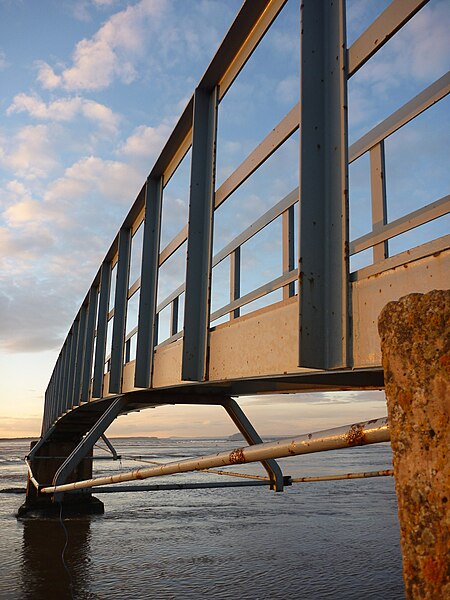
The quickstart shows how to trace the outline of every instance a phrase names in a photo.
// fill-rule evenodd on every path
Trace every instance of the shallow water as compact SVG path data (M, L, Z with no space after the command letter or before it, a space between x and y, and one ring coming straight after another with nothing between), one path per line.
M58 519L36 519L16 520L14 513L25 498L23 494L6 493L6 489L25 486L26 470L21 460L30 443L22 440L0 441L0 598L6 600L75 599L196 599L205 598L249 600L289 598L367 600L403 598L396 500L392 477L299 484L275 494L262 487L124 493L97 495L105 504L104 516L63 519L68 534L63 566L62 555L67 535ZM285 474L296 476L376 470L391 467L391 453L388 443L373 446L279 460ZM220 440L152 440L141 438L112 440L120 454L164 461L232 448L237 443ZM119 461L96 461L95 474L136 468L137 462L127 459ZM222 476L203 473L158 478L158 483L188 481L223 481ZM258 465L241 465L233 470L263 474Z

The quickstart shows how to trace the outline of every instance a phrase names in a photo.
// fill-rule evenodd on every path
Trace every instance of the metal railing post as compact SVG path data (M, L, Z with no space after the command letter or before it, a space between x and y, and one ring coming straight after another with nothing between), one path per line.
M145 197L145 209L141 274L136 354L135 373L135 387L147 388L151 386L151 375L152 371L154 347L157 340L157 318L156 313L160 239L162 200L162 178L154 179L149 177L146 182Z
M106 340L108 317L108 310L111 274L111 262L107 261L102 264L100 276L100 289L97 328L97 339L95 353L94 373L92 391L92 398L100 398L103 394L103 384L104 366L106 350Z
M109 387L109 393L120 393L122 388L122 380L124 356L125 335L127 303L129 271L131 248L131 229L127 227L120 230L119 237L116 290L115 289L114 317L112 337L111 358L111 365Z
M179 304L179 296L175 297L177 298L174 298L171 304L171 314L170 331L170 335L172 336L176 334L178 330L178 326Z
M301 9L300 126L299 273L299 366L324 369L344 367L349 363L348 254L348 185L346 40L344 0L329 1L303 0Z
M79 330L77 343L74 379L73 406L80 405L81 382L84 359L86 327L87 305L83 304L80 310Z
M240 282L241 274L240 276L241 264L241 248L239 245L230 255L230 303L240 298ZM239 307L231 311L230 316L231 319L239 318L240 314L240 309Z
M83 359L83 365L81 385L81 391L80 402L87 402L89 399L89 391L91 380L92 364L94 347L95 331L95 324L97 312L98 288L97 286L92 286L89 293L87 315L85 342L85 351Z
M70 356L72 344L72 330L70 330L66 339L66 348L63 371L64 369L63 378L63 385L61 403L61 408L60 415L64 414L67 410L68 403L67 400L68 376L69 372Z
M182 380L201 381L206 378L208 335L210 312L212 246L213 229L215 152L217 99L217 86L211 90L197 88L194 95L193 134L189 210L184 331L182 365Z
M283 274L286 274L294 270L295 266L295 253L294 218L294 206L290 206L286 211L282 213L282 262ZM292 282L283 287L283 299L286 299L295 295L295 283Z
M74 377L75 373L76 357L79 329L79 316L78 314L72 326L72 332L71 349L69 362L68 369L68 380L67 389L66 406L66 410L73 408Z
M386 188L385 171L385 163L384 140L379 143L370 150L370 170L371 192L372 216L372 229L375 233L384 226L387 222ZM373 246L373 259L375 263L388 257L388 241L386 240Z

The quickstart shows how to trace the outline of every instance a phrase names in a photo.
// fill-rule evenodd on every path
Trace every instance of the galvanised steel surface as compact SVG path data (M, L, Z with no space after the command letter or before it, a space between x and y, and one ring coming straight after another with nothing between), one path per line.
M219 186L215 186L216 123L222 100L285 4L286 0L245 1L170 136L105 257L66 338L46 392L42 433L58 437L65 429L86 433L98 418L87 413L106 410L116 397L127 394L127 411L177 401L198 403L207 396L214 403L229 395L383 387L383 375L375 320L385 303L411 292L448 286L450 267L450 234L389 256L389 240L450 212L450 197L431 198L428 205L388 222L387 209L385 139L445 97L450 92L450 73L443 75L348 147L347 137L347 85L350 78L427 3L419 0L394 0L348 49L346 45L344 0L304 0L298 18L301 23L300 100ZM300 149L299 185L213 255L214 212L299 130ZM241 247L278 219L282 225L282 274L243 294ZM188 224L162 248L160 241L165 188L189 150L191 165ZM369 158L372 230L356 239L348 239L348 166L366 153ZM160 268L187 245L186 279L164 298L157 297ZM229 301L210 312L212 270L224 261L230 261ZM130 260L139 226L143 227L141 275L130 282ZM243 316L240 309L278 289L283 299ZM372 250L372 263L349 273L349 257L365 250ZM126 331L127 311L139 293L138 325ZM161 335L161 314L166 308L171 314L168 337ZM112 329L111 349L107 351L107 338ZM296 218L298 222L298 241L294 245ZM179 323L184 300L184 326ZM145 390L146 400L139 400L139 390Z

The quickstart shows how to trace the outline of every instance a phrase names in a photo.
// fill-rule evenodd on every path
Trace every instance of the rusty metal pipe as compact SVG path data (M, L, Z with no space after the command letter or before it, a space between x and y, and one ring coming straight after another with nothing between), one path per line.
M309 476L297 478L291 478L290 482L292 483L315 482L326 481L343 480L365 478L388 476L393 476L395 471L388 469L390 470L384 470L368 472L351 473L343 474L320 476Z
M30 463L26 458L25 461L27 468L28 472L29 480L35 487L38 491L39 489L39 484L35 478L32 471Z
M257 462L271 458L279 458L316 452L389 441L390 437L387 417L314 433L305 434L292 439L263 443L206 456L186 459L182 461L167 463L163 465L140 469L115 475L91 479L62 485L45 487L41 489L41 493L65 492L70 490L88 488L97 486L149 478L230 465Z

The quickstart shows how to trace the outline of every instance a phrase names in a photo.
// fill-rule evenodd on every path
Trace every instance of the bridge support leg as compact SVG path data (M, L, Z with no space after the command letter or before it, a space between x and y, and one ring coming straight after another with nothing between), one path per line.
M52 436L44 437L36 446L38 451L31 450L29 460L34 479L43 487L92 478L92 454L94 445L127 404L126 398L122 396L115 399L82 439L78 436L72 441L53 441ZM53 498L48 494L39 494L29 475L28 482L26 503L18 510L18 516L22 516L33 510L59 513L60 508L58 503L64 502L64 515L68 512L85 513L104 513L104 504L91 495L90 491L84 491L73 494L54 494Z
M249 445L252 445L262 443L262 440L236 401L230 398L222 404L225 409ZM269 475L271 483L270 484L271 489L278 492L283 490L283 485L284 481L282 472L277 462L273 459L268 459L261 462Z
M51 484L55 474L61 466L65 459L64 457L70 455L77 445L77 441L49 441L39 447L38 451L29 462L35 480L39 481L40 487ZM31 513L41 513L47 515L59 515L60 508L57 504L53 503L50 494L40 494L28 475L26 499L24 504L19 508L17 516L21 517ZM81 493L68 495L67 500L64 505L64 515L70 514L102 514L104 510L103 503L94 497L88 490ZM89 452L79 463L71 475L70 481L75 481L92 477L92 452Z
M435 290L427 294L411 294L387 305L380 315L379 322L391 440L394 458L394 471L398 505L406 599L420 600L450 597L450 564L449 560L450 532L448 517L450 498L450 464L448 460L448 443L450 436L450 291Z
M53 485L60 485L69 481L69 477L87 455L92 455L93 448L95 444L127 404L127 400L123 396L117 398L102 415L85 436L73 450L68 457L55 473L53 480ZM56 502L62 502L64 494L58 493L53 495Z

